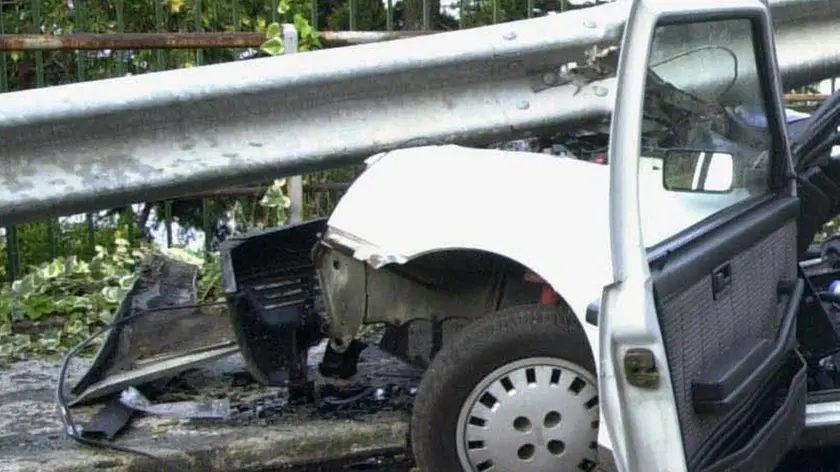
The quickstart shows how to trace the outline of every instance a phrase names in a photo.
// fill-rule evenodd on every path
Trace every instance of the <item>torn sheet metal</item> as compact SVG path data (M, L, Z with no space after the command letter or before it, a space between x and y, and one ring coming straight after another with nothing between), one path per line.
M614 101L615 79L599 80L579 90L573 82L535 92L532 81L568 63L582 61L587 48L618 43L626 14L626 1L539 18L401 40L67 85L0 95L0 220L6 226L22 220L116 207L147 199L162 200L209 190L354 163L377 152L424 143L487 143L518 137L529 133L608 118ZM840 14L840 0L772 0L771 4L778 29L778 58L786 86L804 85L840 74L840 30L832 23Z
M184 419L200 418L227 419L230 415L230 402L228 398L211 400L206 402L190 401L184 401L154 404L145 397L140 391L133 387L127 387L120 395L120 403L132 409L153 415L179 418Z
M156 380L171 377L192 368L238 352L227 311L204 309L195 306L195 282L198 270L196 265L176 260L162 254L154 254L143 265L140 276L124 299L115 316L115 321L123 323L111 329L90 368L72 390L72 406L122 391L128 386L137 386Z

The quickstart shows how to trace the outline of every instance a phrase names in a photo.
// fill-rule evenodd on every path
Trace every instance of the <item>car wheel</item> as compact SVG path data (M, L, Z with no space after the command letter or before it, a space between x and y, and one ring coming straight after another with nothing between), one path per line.
M566 307L535 305L509 308L484 317L465 327L441 349L425 373L418 392L412 416L411 437L414 455L420 470L440 472L459 471L522 471L592 470L596 466L598 419L597 379L591 352L585 336L574 315Z

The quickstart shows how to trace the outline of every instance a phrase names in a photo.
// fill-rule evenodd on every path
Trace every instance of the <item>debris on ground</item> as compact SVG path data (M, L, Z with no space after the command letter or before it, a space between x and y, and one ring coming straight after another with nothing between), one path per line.
M352 379L332 382L319 377L315 367L323 355L325 345L312 348L309 359L316 391L320 397L329 399L325 406L314 403L291 405L286 388L264 386L251 379L240 356L234 355L182 374L168 382L165 391L155 397L154 404L184 401L208 401L225 398L231 404L228 419L182 419L135 413L129 426L114 437L112 444L147 452L163 461L164 470L236 471L241 470L294 470L298 465L336 461L345 465L390 451L405 451L408 444L408 423L413 395L421 375L418 370L373 347L362 353L358 374ZM147 457L81 446L67 439L55 409L55 390L58 366L41 361L26 361L0 373L0 470L12 472L76 472L105 469L111 472L134 470L153 470L156 460ZM104 404L76 406L72 411L77 423L86 424ZM69 369L70 383L77 381L90 366L80 362ZM338 407L329 403L348 399L355 394L357 398ZM389 467L384 470L409 470ZM366 390L370 395L357 395ZM354 470L338 468L322 470Z

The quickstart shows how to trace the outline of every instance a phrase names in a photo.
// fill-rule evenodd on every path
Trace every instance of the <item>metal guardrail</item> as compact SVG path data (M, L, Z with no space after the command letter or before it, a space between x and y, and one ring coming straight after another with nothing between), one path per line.
M336 50L328 50L13 93L0 95L0 155L4 156L0 177L0 219L5 225L34 218L117 206L151 197L163 199L280 176L353 163L376 152L421 143L468 143L504 139L525 131L607 118L612 105L613 79L606 79L581 88L563 76L561 65L581 58L584 48L618 42L625 15L622 2L542 18ZM788 86L803 85L840 74L840 34L832 20L840 15L839 0L772 1L777 22L780 65ZM822 41L803 51L803 39L817 33Z
M0 30L7 52L0 51L0 92L55 85L69 80L77 82L188 66L237 60L245 51L236 47L256 48L265 38L261 32L242 32L239 28L260 28L260 21L275 22L290 18L293 12L281 13L279 0L201 0L182 4L189 12L181 10L179 1L155 0L127 8L125 0L110 0L103 5L78 2L50 6L42 0L9 0L0 17ZM446 14L434 14L434 0L418 0L412 4L420 11L399 11L392 0L385 0L377 13L376 5L359 5L358 0L349 0L343 5L325 5L319 1L310 2L311 11L293 10L307 18L313 29L319 31L321 48L358 44L433 33L439 28L449 30L544 15L533 0L522 1L513 8L502 9L502 0L487 0L478 5L459 4L457 20ZM47 261L76 247L67 244L65 228L52 218L39 218L38 223L20 228L14 225L6 226L3 240L6 270L5 277L15 278L23 266ZM342 192L314 184L305 187L307 210L323 215ZM201 227L209 235L218 217L225 217L211 201L216 197L201 201ZM165 200L158 218L165 224L167 242L173 241L176 202ZM86 250L74 249L76 255L93 255L99 224L97 216L88 213ZM151 203L147 203L139 214L127 212L120 218L130 228L144 226ZM335 27L346 27L351 31L322 31L321 25L326 18ZM173 22L193 32L171 33ZM73 33L62 35L56 25L65 30L71 24ZM567 2L559 2L560 12L571 7ZM354 173L344 168L341 179L348 178ZM36 34L52 28L56 35ZM131 241L136 232L129 230L127 236ZM393 31L408 27L418 31ZM212 244L207 237L205 250ZM17 14L10 16L10 6ZM122 52L135 46L142 48ZM378 31L357 31L361 28Z
M622 11L609 5L531 20L394 41L156 73L0 95L0 155L6 156L0 169L0 221L7 224L27 219L112 207L144 199L164 199L281 176L355 163L369 154L410 144L414 138L450 142L507 137L521 130L567 123L570 113L556 105L571 99L575 87L556 87L534 92L533 80L578 56L585 45L618 40ZM600 117L609 112L609 99L589 91L570 101L578 119Z
M9 0L0 17L0 31L7 53L0 49L0 92L90 80L242 59L251 55L241 48L257 48L265 38L263 33L243 31L261 27L261 21L276 22L302 15L319 34L321 47L360 44L435 33L434 29L464 28L544 15L548 12L537 9L535 0L526 0L502 7L502 0L485 0L479 4L463 2L456 9L460 14L454 17L442 11L440 17L434 12L437 1L419 0L411 3L418 11L401 10L392 0L385 0L380 7L351 0L342 5L326 5L320 1L311 2L309 11L302 10L299 1L292 10L282 14L279 0L201 0L189 2L154 0L129 6L125 0L109 0L103 4L73 2L51 5L41 0ZM48 217L23 227L8 225L0 244L5 246L0 258L5 255L6 277L15 278L23 267L47 261L70 252L82 256L93 255L96 242L103 242L98 215L88 214L86 225L87 238L80 251L78 228L71 229ZM306 210L322 217L342 193L335 185L312 184L304 187ZM218 218L230 215L215 204L219 195L200 201L200 223L191 223L211 235ZM165 200L157 217L164 225L167 242L174 242L176 216L180 202ZM139 213L125 212L120 218L121 226L130 230L121 234L131 240L137 234L129 228L145 226L151 203L147 202ZM351 31L323 31L324 20L334 27ZM353 170L341 169L339 179L352 178ZM575 7L564 1L554 7L563 11ZM73 231L74 244L68 240L67 229ZM178 30L188 29L192 32L171 32L176 23ZM211 249L211 241L207 237L205 249ZM52 30L54 35L38 34ZM74 32L61 35L61 29ZM316 181L326 177L312 175ZM398 31L407 28L416 31Z

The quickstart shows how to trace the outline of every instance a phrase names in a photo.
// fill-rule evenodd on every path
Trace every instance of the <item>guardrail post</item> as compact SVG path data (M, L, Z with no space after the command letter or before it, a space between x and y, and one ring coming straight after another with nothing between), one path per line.
M287 181L287 191L291 204L289 210L289 222L294 224L303 220L303 194L302 177L298 175L290 177ZM297 30L293 24L283 24L283 37L285 54L292 54L298 52L298 46L299 38Z

